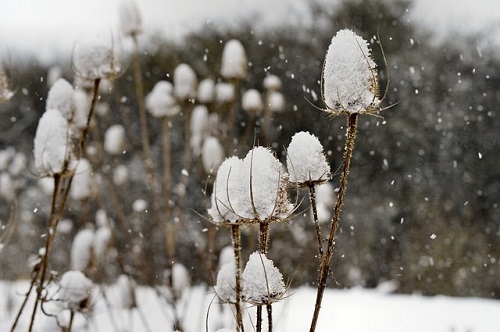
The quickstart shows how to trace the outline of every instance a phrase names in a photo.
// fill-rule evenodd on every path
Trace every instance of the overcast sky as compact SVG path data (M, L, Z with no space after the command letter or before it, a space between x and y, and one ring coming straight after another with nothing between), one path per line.
M118 7L121 0L0 0L0 48L14 50L26 50L35 54L43 60L50 59L53 55L70 50L75 41L92 37L100 32L118 28ZM307 23L311 18L308 12L307 0L136 0L142 14L146 33L158 32L172 38L177 38L190 29L206 24L235 24L250 16L260 27L278 24L284 21L300 23ZM500 36L500 0L415 0L415 4L408 13L408 19L423 24L441 34L453 32L470 33L490 31L492 35ZM337 4L340 0L320 0Z

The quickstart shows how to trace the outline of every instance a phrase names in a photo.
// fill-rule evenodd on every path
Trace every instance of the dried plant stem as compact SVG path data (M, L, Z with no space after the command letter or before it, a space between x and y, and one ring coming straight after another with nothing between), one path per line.
M347 134L343 157L343 165L340 177L340 184L337 201L334 208L328 240L326 252L321 259L320 268L318 279L318 286L315 307L310 329L310 332L314 332L316 328L326 283L330 268L329 267L333 254L335 237L338 227L341 212L344 202L344 198L347 187L347 182L354 145L357 131L358 115L357 113L347 114Z
M31 280L29 289L28 290L26 294L22 304L18 311L15 319L11 328L11 332L15 331L21 315L28 301L30 295L38 278L39 273L40 271L38 263L34 271L34 275Z
M172 211L170 202L171 182L171 150L170 127L170 119L167 117L162 117L162 134L163 156L163 193L164 207L166 216L165 221L165 231L166 251L168 266L171 266L175 258L175 235L172 217Z
M37 296L33 308L29 329L28 331L32 332L39 303L43 300L43 296L44 284L47 276L47 272L51 250L54 241L57 233L57 227L60 219L61 219L70 189L74 174L73 172L69 172L67 178L63 177L64 172L67 172L67 159L63 174L54 174L54 188L51 207L51 211L47 227L47 231L45 249L40 262L40 271L36 273L32 280L36 281L40 275L37 285ZM87 135L90 125L92 115L97 101L100 78L94 81L94 87L93 96L87 120L87 125L82 131L79 142L80 154L84 151L87 140ZM18 315L20 316L25 307L22 306ZM15 325L10 329L14 332Z
M272 310L272 304L267 304L266 307L267 311L268 323L268 332L272 332L273 331L273 327Z
M260 254L266 255L268 251L269 237L269 222L266 220L259 222L259 250ZM256 328L257 332L262 332L262 305L257 305L257 321ZM269 315L269 313L273 314L269 307L272 305L267 305L268 321L272 325L272 319ZM272 326L270 325L270 331L272 330Z
M241 283L241 232L240 225L236 224L231 224L232 236L232 241L235 258L236 268L236 282L235 286L236 300L235 307L236 305L236 314L237 332L244 332L243 321L241 307L241 298L242 294Z
M320 262L322 260L323 252L323 244L320 226L319 223L317 211L317 206L315 188L315 184L313 183L309 183L308 185L309 191L309 195L311 208L313 213L313 219L316 232L316 235L318 243L318 250Z

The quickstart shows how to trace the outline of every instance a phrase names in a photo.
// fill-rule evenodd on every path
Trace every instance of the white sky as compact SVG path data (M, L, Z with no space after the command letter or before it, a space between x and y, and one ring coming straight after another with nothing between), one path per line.
M42 60L49 60L56 54L69 51L76 40L87 39L112 28L116 30L118 26L118 7L121 0L0 0L0 48L12 50L26 50L35 54ZM159 32L171 38L179 38L183 32L206 23L223 22L230 25L249 17L260 26L278 24L286 20L297 24L306 23L311 19L308 11L307 0L135 0L141 11L146 33ZM409 13L409 19L424 24L440 34L446 34L454 31L467 32L491 31L492 35L500 36L500 0L416 0L415 4ZM335 4L340 0L321 0Z

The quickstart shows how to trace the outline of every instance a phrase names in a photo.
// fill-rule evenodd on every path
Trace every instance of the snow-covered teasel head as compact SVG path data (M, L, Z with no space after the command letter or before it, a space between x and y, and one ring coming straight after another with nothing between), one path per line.
M113 155L117 155L122 154L126 145L126 136L125 129L121 124L116 124L111 126L107 130L105 134L104 143L104 147L105 151Z
M240 41L235 39L233 39L228 41L225 45L222 56L221 74L224 78L233 79L244 79L247 74L247 66L248 68L246 53L244 48Z
M288 218L293 209L293 207L289 200L287 189L288 175L285 171L283 166L270 149L263 147L254 147L244 158L240 176L240 184L238 188L239 197L235 205L236 211L243 218L255 221L278 221Z
M51 87L48 94L46 105L46 109L57 109L65 117L68 122L72 121L76 108L75 103L74 94L75 92L71 84L63 78L59 78Z
M344 113L368 113L378 111L381 100L379 98L379 85L376 66L371 57L371 51L366 41L349 29L344 29L339 31L332 39L325 58L322 75L322 96L327 108L325 111L334 115Z
M122 33L127 36L134 38L142 32L142 20L140 12L138 7L134 0L124 0L120 3L119 10L119 19Z
M237 188L241 180L239 176L243 162L244 161L234 156L224 160L218 169L213 191L211 198L211 207L208 212L213 222L228 222L235 223L241 218L236 214L232 205L238 198Z
M245 223L279 221L288 218L293 211L293 206L290 202L286 188L287 182L287 175L282 164L276 158L269 149L262 147L254 147L243 160L233 157L227 159L219 166L212 196L212 206L208 211L214 222Z
M71 149L69 127L67 120L63 116L60 111L53 109L48 109L42 116L39 121L34 141L34 159L36 172L42 175L48 175L61 174L66 170L71 154Z
M213 79L210 78L206 78L199 82L197 93L197 98L200 103L204 104L208 104L213 102L215 97L215 83Z
M177 103L176 99L172 95L173 88L171 83L167 81L158 81L155 85L152 91L147 96L145 101L147 109L151 112L152 116L159 118L164 117L169 117L174 116L180 112L180 108Z
M236 295L235 291L236 287L236 266L233 254L233 259L222 265L217 276L217 282L215 286L215 290L216 294L222 302L227 303L236 303Z
M101 40L95 40L88 42L76 43L73 49L72 58L72 68L76 75L81 78L86 80L109 79L115 78L121 74L125 68L124 63L124 52L119 39L110 34L109 38L104 38Z
M90 162L86 159L82 158L71 162L77 166L70 167L75 169L71 187L70 190L70 197L75 200L83 200L87 199L91 197L93 193L93 185L92 168Z
M75 237L72 244L70 257L71 261L71 266L73 270L84 271L88 270L93 264L94 260L94 251L93 247L94 243L94 230L86 228L79 231Z
M209 174L217 170L220 165L224 159L225 155L222 145L216 137L210 136L206 137L203 143L201 153L203 166L206 173Z
M220 82L215 85L215 93L216 101L221 104L225 104L233 102L236 94L235 89L233 85L229 83Z
M90 302L93 285L92 281L85 276L81 271L69 271L64 273L60 281L60 287L57 298L58 302L62 304L63 308L68 309L73 312L83 312L90 308Z
M282 274L274 264L272 260L268 259L265 255L258 252L254 252L250 256L243 273L243 289L242 294L245 301L246 302L257 305L270 304L281 300L285 294L286 290Z
M266 77L263 82L263 86L269 91L276 91L280 89L281 89L282 85L281 79L277 76L272 74L267 76Z
M323 147L317 137L307 132L302 131L295 134L292 138L287 150L287 167L289 174L289 178L290 182L298 184L300 186L320 184L328 180L330 175L330 168L323 150Z
M260 92L255 89L249 89L243 94L242 99L242 108L249 113L253 114L254 115L260 115L262 112L264 107L262 99Z
M269 93L269 94L266 101L267 105L272 112L276 113L280 113L284 111L285 107L285 99L282 93L278 91L273 91Z
M176 98L180 101L186 101L196 97L197 89L197 80L196 75L193 69L189 65L182 63L177 66L174 71L173 77L174 87L174 94Z

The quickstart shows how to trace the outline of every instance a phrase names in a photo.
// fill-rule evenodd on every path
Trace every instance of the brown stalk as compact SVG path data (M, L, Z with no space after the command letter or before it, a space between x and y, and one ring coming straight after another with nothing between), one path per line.
M338 226L341 212L344 202L344 198L347 187L347 181L350 168L350 164L353 152L356 135L357 131L358 115L357 113L347 114L347 134L343 157L343 165L340 177L340 184L337 201L335 205L334 212L332 217L331 226L328 239L326 252L321 260L319 273L317 294L314 312L310 328L310 332L314 332L316 328L324 292L330 268L329 267L333 255L334 247L334 241Z
M241 230L239 224L231 224L232 236L232 240L234 253L235 257L236 267L236 286L235 284L236 302L235 304L236 308L236 312L237 332L244 332L243 321L241 307L241 291L242 293L241 284Z

